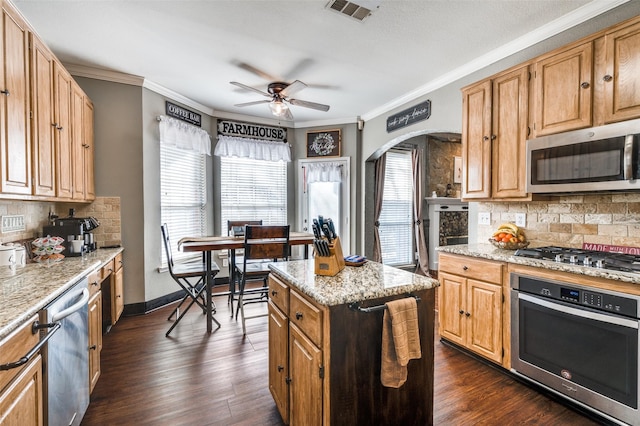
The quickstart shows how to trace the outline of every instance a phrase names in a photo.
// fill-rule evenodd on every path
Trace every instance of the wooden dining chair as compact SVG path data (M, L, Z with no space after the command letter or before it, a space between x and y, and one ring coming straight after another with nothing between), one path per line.
M275 226L261 225L247 225L245 229L243 263L236 266L239 283L238 300L236 312L236 319L239 311L241 316L243 331L243 335L246 335L246 319L268 316L266 313L257 315L245 316L244 305L268 301L268 293L267 278L270 272L269 263L280 260L288 260L290 250L289 239L290 225ZM246 288L247 281L260 279L264 282L259 288Z
M170 320L175 314L175 320L165 335L168 336L195 302L202 310L206 315L206 265L202 262L186 264L178 264L174 263L167 224L165 222L161 228L169 272L174 281L184 290L185 294L183 298L171 313L167 319ZM215 276L219 271L218 265L212 262L212 274ZM189 302L184 310L180 313L180 308L188 299ZM215 304L213 308L215 314ZM215 323L220 324L214 319Z

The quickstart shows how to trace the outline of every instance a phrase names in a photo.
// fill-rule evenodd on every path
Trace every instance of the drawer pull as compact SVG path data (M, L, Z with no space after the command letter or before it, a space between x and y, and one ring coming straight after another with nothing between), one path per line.
M464 314L464 310L460 309L462 310L459 310L459 314Z
M277 367L277 371L280 372L284 370L284 367L282 365L278 365Z
M466 317L469 317L471 314L468 312L465 313Z
M467 267L466 265L461 268L466 271L467 270L469 269L468 266Z
M8 96L10 95L10 93L8 89L6 90L4 90L0 91L0 93L5 95Z
M97 349L97 345L93 345L88 348L91 350L95 350Z
M611 81L614 78L610 75L605 75L603 78L604 81L607 82Z
M91 284L91 285L96 286L100 285L99 284L98 281L93 281Z
M274 298L278 293L276 290L272 290L271 294Z
M303 314L300 312L296 312L295 317L297 320L301 320L303 318Z
M590 87L590 83L586 82L584 82L580 84L581 88L586 89Z

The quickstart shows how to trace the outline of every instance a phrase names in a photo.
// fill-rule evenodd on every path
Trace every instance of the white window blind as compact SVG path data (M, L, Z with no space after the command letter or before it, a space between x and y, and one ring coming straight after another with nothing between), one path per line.
M177 249L177 242L182 238L188 236L206 236L206 170L205 155L161 144L161 221L168 225L174 261L194 257L194 253L183 253ZM166 266L166 258L164 246L160 246L162 253L162 267Z
M287 162L279 161L254 160L249 158L227 157L220 157L221 167L221 230L225 232L228 220L262 220L264 225L278 225L287 224Z
M412 163L411 152L397 151L389 151L386 155L386 163L383 201L379 223L379 230L381 243L383 264L391 265L408 265L414 263L413 213L412 174Z

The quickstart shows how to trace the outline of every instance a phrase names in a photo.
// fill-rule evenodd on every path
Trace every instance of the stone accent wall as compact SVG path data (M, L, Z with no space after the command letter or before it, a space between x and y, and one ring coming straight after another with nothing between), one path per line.
M447 184L452 184L452 189L451 196L456 197L456 191L461 191L461 183L453 183L454 169L454 157L461 156L462 148L461 143L457 142L446 142L429 138L426 163L426 171L428 178L428 190L423 195L430 198L434 190L440 198L446 196Z
M623 193L619 194L573 195L553 198L549 201L484 203L479 203L479 212L491 212L491 226L478 225L478 243L486 242L498 226L504 222L515 222L515 213L526 213L526 221L525 232L532 246L556 245L566 247L581 248L583 243L590 243L640 247L640 193Z

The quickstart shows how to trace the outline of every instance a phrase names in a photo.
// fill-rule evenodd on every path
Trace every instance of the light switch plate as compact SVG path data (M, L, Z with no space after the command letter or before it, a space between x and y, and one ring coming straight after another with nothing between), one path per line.
M516 226L521 227L525 227L526 225L526 214L524 213L516 213L515 220L515 222Z
M25 226L24 215L6 215L1 217L1 232L4 233L25 230Z
M481 225L490 225L491 217L491 216L490 212L479 212L478 217L478 224Z

